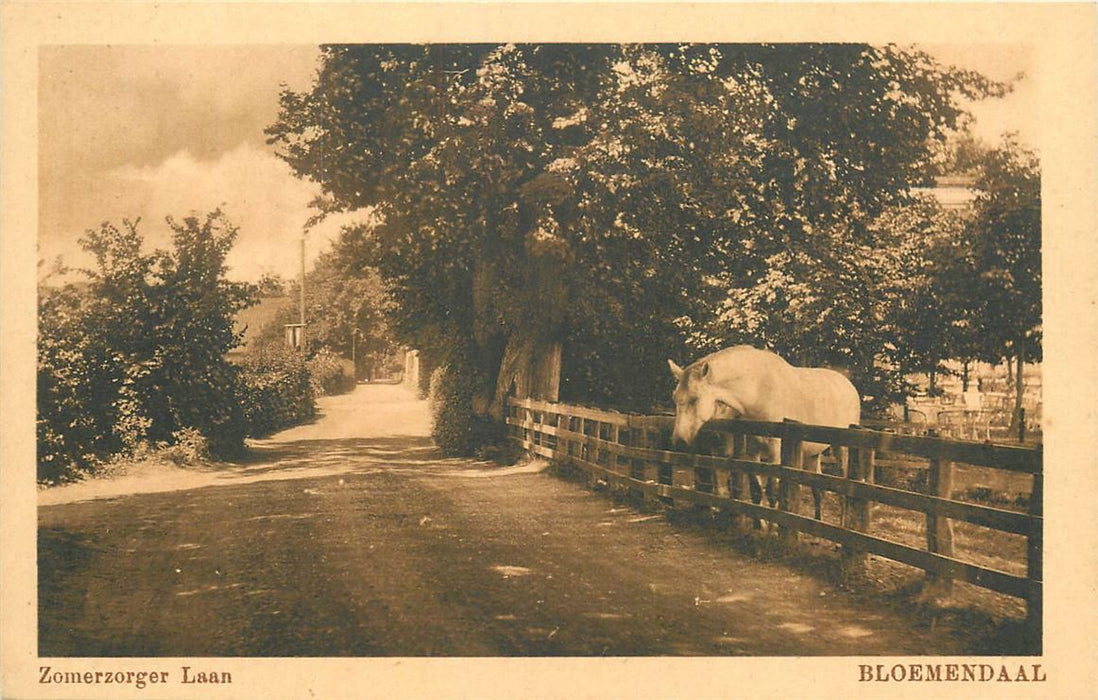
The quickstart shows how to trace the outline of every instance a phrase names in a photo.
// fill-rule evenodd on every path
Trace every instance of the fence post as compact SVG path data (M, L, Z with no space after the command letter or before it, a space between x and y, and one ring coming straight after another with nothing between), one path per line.
M571 457L570 441L565 432L570 430L571 426L570 418L567 405L562 404L558 406L557 436L556 447L556 459L566 461L572 468Z
M524 407L521 404L518 399L514 399L515 402L512 407L513 417L516 421L515 430L515 437L521 441L525 441L525 421L526 415Z
M543 417L543 413L535 409L532 413L532 441L535 446L539 446L542 445L544 435L541 428Z
M1041 519L1036 519L1027 540L1027 577L1030 581L1043 582L1043 473L1034 473L1029 513ZM1033 641L1035 654L1043 653L1043 585L1036 591L1032 591L1027 597L1027 625L1030 637Z
M618 424L610 423L607 439L611 446L607 448L607 461L606 468L611 472L615 474L621 474L619 459L620 453L617 449L620 433ZM629 489L626 486L624 490L627 498ZM624 475L629 477L629 471L627 467Z
M783 425L783 433L781 441L781 457L780 462L783 467L800 470L803 468L803 456L802 433L800 425L797 421L786 419ZM800 484L795 482L791 479L781 478L779 489L779 509L795 515L800 513ZM782 545L794 545L797 540L797 529L789 526L781 526L779 532Z
M559 408L553 407L546 414L547 419L546 422L549 427L553 429L552 434L547 435L544 439L543 442L552 453L551 459L556 457L556 453L559 443L559 432L557 429L559 425Z
M843 544L841 574L843 586L848 586L864 581L868 571L868 554L855 544ZM871 482L874 468L875 454L873 448L849 447L847 478L852 481ZM864 533L868 532L870 519L869 500L852 496L844 496L845 502L843 527L849 530ZM859 425L850 425L851 430L864 430Z
M523 435L524 447L529 451L533 441L533 435L530 427L532 424L532 413L525 401L522 407L523 425L522 433Z
M748 481L749 475L739 469L733 469L729 476L729 497L734 500L751 501ZM746 435L739 433L726 433L725 455L739 460L745 459L746 453ZM752 518L744 514L734 514L733 519L733 525L734 529L744 532L752 530Z
M508 397L506 400L506 415L508 419L507 430L507 436L513 440L517 438L518 428L512 423L516 418L516 410L514 405L512 402L514 397Z
M642 426L633 437L634 445L646 449L662 447L657 439L652 438L650 429L646 426ZM648 482L658 482L658 463L645 458L641 462L643 473L643 481ZM647 489L644 496L645 510L656 510L660 504L658 497L651 495Z
M593 489L597 488L599 480L598 463L598 448L596 440L598 436L598 422L584 416L581 420L581 428L584 438L581 455L584 462L588 477L588 486ZM594 426L594 436L591 435L591 426Z
M953 526L952 519L928 511L926 517L926 535L928 552L952 557L954 552L953 543ZM948 499L952 497L954 477L953 462L932 456L929 465L929 489L931 495ZM953 578L927 570L923 593L931 597L948 596L952 591ZM936 438L936 431L930 430L927 435Z

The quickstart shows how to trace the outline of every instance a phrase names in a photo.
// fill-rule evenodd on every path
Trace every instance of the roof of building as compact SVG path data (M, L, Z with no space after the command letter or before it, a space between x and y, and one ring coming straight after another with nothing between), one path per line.
M239 312L234 319L234 332L244 332L243 343L232 351L236 353L242 352L247 346L249 342L253 340L271 323L275 321L281 311L294 303L294 299L288 295L278 297L263 297L259 299L258 303Z

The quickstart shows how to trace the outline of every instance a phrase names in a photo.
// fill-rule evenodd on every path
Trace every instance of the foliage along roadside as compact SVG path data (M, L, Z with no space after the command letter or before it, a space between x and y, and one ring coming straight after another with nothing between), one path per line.
M300 352L290 348L278 346L268 346L248 354L242 364L238 395L246 417L249 437L262 437L282 429L298 424L315 416L315 398L317 394L307 363Z
M435 368L431 375L428 397L432 419L432 435L435 442L445 453L457 456L473 456L484 458L493 456L490 448L503 444L505 435L501 424L474 410L473 405L476 383L466 375L450 366Z
M238 231L219 209L201 218L167 219L173 248L144 253L137 221L124 221L121 228L107 222L85 234L80 243L95 256L96 268L82 271L86 280L59 287L39 284L37 399L38 481L56 482L117 465L119 459L163 458L180 464L239 454L246 436L263 436L315 416L315 396L353 389L353 379L335 356L322 351L308 361L298 352L272 345L247 354L240 365L229 363L225 354L240 342L241 334L233 331L233 316L255 301L252 286L226 280L224 262Z
M642 409L666 400L670 390L665 358L692 358L718 346L741 342L769 346L797 363L845 366L864 395L883 405L907 392L904 374L939 362L933 347L909 345L908 325L934 323L939 336L961 319L923 313L902 304L937 268L934 258L906 261L900 254L923 254L917 246L893 250L899 234L926 235L939 214L914 211L902 231L883 232L876 223L913 201L913 188L929 183L950 135L963 130L967 116L960 100L1002 95L1010 88L974 73L940 65L918 49L847 44L729 45L486 45L326 45L316 83L308 91L283 93L280 117L268 130L270 141L299 176L321 183L320 212L369 210L373 221L346 230L337 250L345 266L378 269L395 303L391 321L400 339L451 368L444 377L480 416L497 414L512 377L500 373L515 349L563 342L562 399Z
M308 320L307 340L310 347L325 349L336 356L353 359L353 378L371 379L392 374L399 357L398 348L389 329L387 318L392 306L379 276L374 269L348 266L344 260L331 251L321 252L313 267L306 275L304 300L305 316ZM277 311L273 320L258 331L256 343L260 345L283 344L283 325L300 322L300 282L296 280L287 283L272 275L260 280L260 295L288 297L296 301L292 304L285 304Z
M356 382L349 362L345 361L325 346L318 351L306 361L306 368L313 393L318 396L342 394L354 389Z
M38 478L56 480L76 471L87 471L108 454L133 454L148 445L172 444L183 429L195 429L205 437L212 455L229 455L241 449L247 428L234 392L238 372L224 356L239 340L231 325L234 314L251 302L250 286L226 280L224 262L238 231L218 209L202 218L189 216L180 221L168 217L172 248L144 253L137 221L124 221L121 228L108 223L87 232L80 242L96 259L95 269L83 270L87 284L60 289L40 288L37 392Z

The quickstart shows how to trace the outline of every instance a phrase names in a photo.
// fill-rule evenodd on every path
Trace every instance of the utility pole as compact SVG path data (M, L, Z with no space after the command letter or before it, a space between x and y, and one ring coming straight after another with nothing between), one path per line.
M359 326L359 318L365 302L360 302L355 308L350 320L351 336L352 365L356 383L358 379L357 360L357 339L360 333Z
M306 248L306 240L307 232L303 232L301 237L300 258L300 316L299 323L301 324L300 333L300 346L302 351L305 352L305 342L306 307L305 296L306 272L306 262L305 258Z
M306 308L305 296L306 268L305 258L307 230L302 232L300 251L300 266L299 323L284 324L286 346L299 350L304 353L306 349L305 340Z

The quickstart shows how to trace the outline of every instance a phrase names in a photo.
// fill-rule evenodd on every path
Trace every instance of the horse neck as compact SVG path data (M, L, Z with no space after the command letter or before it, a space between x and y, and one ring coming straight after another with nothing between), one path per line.
M744 419L755 419L759 417L758 402L760 398L758 388L760 374L749 365L755 364L743 356L737 357L738 353L718 354L710 360L710 375L709 379L715 398L734 409Z

